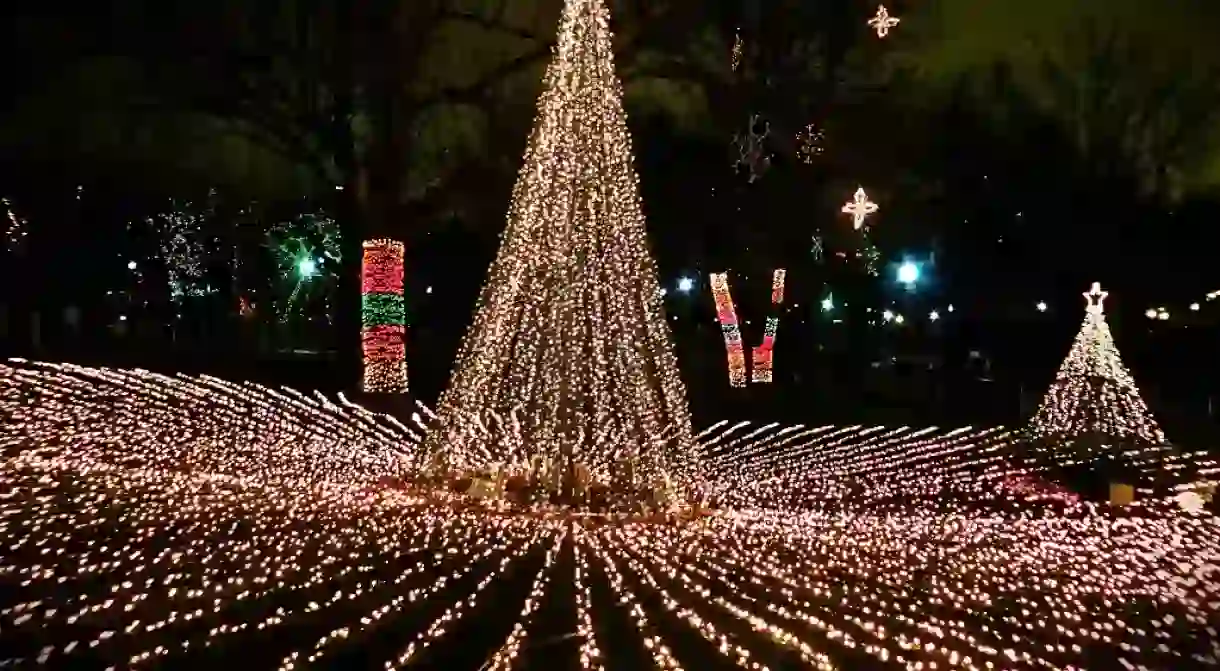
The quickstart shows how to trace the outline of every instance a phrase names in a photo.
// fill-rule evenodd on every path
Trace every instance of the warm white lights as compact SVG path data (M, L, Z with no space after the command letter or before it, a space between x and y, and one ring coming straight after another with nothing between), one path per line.
M11 202L6 198L0 198L0 206L4 207L3 217L0 217L0 226L3 226L5 232L3 237L0 241L4 244L4 252L16 252L28 234L28 222L17 215Z
M882 5L878 7L877 14L866 23L875 30L879 38L885 38L889 33L890 29L896 26L900 23L901 19L891 16L885 6Z
M1095 282L1086 294L1086 317L1076 338L1031 424L1034 436L1055 441L1072 441L1083 436L1104 436L1116 440L1132 438L1151 446L1165 444L1165 437L1146 406L1128 371L1121 361L1104 313L1104 301L1108 294Z
M429 456L409 427L345 401L211 379L14 361L0 373L0 524L4 561L0 568L0 665L63 668L224 668L665 669L1052 669L1085 668L1096 659L1117 660L1113 668L1203 668L1220 663L1215 612L1220 599L1220 522L1199 512L1201 494L1116 511L1087 504L1015 467L1008 458L1014 435L1005 430L716 424L697 437L708 485L704 504L680 510L599 515L540 504L528 509L457 495L427 475ZM434 416L422 406L416 424Z
M1086 311L1091 314L1102 314L1104 311L1104 301L1108 295L1108 292L1101 290L1099 282L1093 282L1089 291L1083 294L1086 300Z
M875 203L870 201L863 187L859 187L853 196L853 200L845 204L841 210L844 213L852 215L853 223L854 228L858 230L863 227L868 216L878 211L880 207Z
M744 51L744 42L741 35L740 28L735 32L734 43L731 50L731 68L733 72L737 71L740 65Z
M697 477L686 395L662 311L661 289L647 240L631 144L622 104L622 87L615 72L608 10L602 0L567 0L560 22L554 58L547 71L534 127L509 207L507 226L447 388L437 405L437 418L426 442L438 473L519 468L530 462L547 461L571 495L577 470L587 469L595 482L606 482L615 467L632 462L649 481L689 487Z

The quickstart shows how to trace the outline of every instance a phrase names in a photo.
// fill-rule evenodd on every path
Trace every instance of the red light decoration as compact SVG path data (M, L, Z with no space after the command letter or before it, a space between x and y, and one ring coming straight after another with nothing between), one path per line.
M717 310L718 320L720 322L727 352L729 372L729 382L732 387L744 387L746 383L746 364L744 356L741 334L730 292L726 273L713 273L710 277L712 290Z
M403 244L394 241L384 240L374 240L364 242L363 261L362 294L382 293L404 295L404 281Z
M394 325L383 325L364 329L362 336L362 341L365 353L375 360L388 361L405 358L405 327Z
M740 327L731 295L726 273L715 273L710 276L713 295L716 304L718 319L722 327L728 360L730 386L743 388L747 383L747 371ZM772 379L773 348L779 319L776 313L767 319L763 342L752 350L753 368L751 378L754 383L770 383ZM783 303L786 269L774 270L771 300L773 313Z
M752 352L753 364L752 379L753 383L771 383L773 379L773 349L779 321L778 310L783 303L786 269L776 269L773 274L773 280L771 301L773 314L766 321L764 337L760 346L754 348Z
M407 389L407 374L405 358L405 344L406 322L403 282L403 262L404 248L401 242L385 239L364 241L362 271L362 348L364 368L363 387L367 393L404 393Z

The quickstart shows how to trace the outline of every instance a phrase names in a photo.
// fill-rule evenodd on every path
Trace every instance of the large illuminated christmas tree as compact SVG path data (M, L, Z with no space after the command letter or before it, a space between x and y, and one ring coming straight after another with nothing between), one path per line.
M514 190L502 242L456 362L449 387L438 402L437 418L425 444L433 460L461 470L528 464L556 473L582 472L600 480L619 470L629 470L635 480L688 484L696 469L689 412L663 313L657 271L649 253L630 139L622 106L622 89L614 68L608 11L602 0L566 0L556 50L546 76L534 128Z
M1130 374L1121 360L1105 317L1103 303L1107 294L1095 282L1085 296L1087 303L1085 319L1069 353L1031 423L1032 436L1044 445L1074 446L1070 452L1077 461L1103 455L1092 453L1103 451L1114 457L1132 448L1162 446L1165 442L1165 437L1143 400Z

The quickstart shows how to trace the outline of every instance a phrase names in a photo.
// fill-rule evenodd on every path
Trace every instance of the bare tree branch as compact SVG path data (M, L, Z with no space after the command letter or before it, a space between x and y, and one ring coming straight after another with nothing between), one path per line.
M468 23L483 28L507 34L524 40L535 41L541 39L534 33L524 29L512 26L503 21L503 17L492 19L469 12L454 10L443 10L438 17L443 20L450 20Z

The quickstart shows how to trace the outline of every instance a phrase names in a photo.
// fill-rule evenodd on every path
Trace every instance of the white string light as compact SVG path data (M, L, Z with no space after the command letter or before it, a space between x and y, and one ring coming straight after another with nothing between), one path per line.
M1220 662L1215 608L1220 602L1220 524L1215 517L1149 504L1130 514L1088 504L1034 479L1007 459L1016 434L1003 430L717 424L697 436L716 508L669 514L599 516L542 506L514 513L495 501L473 501L421 483L420 435L349 402L221 380L15 361L0 371L0 520L6 541L0 582L11 597L0 610L0 664L22 659L65 668L83 664L122 667L252 664L268 652L286 669L342 666L356 658L388 668L423 663L478 643L461 634L504 611L488 605L515 591L517 626L502 623L506 638L486 643L489 668L520 667L554 638L542 623L569 608L575 642L563 648L574 669L630 667L623 645L633 636L656 669L708 668L709 654L746 668L859 668L877 664L908 668L1068 668L1100 654L1130 668L1195 668ZM601 636L612 626L620 632L610 647ZM710 647L690 647L691 635Z
M1151 447L1164 445L1167 440L1144 402L1130 374L1122 362L1104 314L1104 301L1109 293L1102 290L1099 283L1093 283L1089 291L1083 294L1086 300L1086 316L1069 352L1031 423L1032 434L1040 439L1056 442L1071 442L1085 435L1101 435L1116 441L1135 439ZM1072 460L1088 456L1076 454Z
M560 23L555 57L547 71L534 128L509 210L507 227L448 386L438 403L435 427L429 434L427 449L447 468L461 472L527 462L547 461L570 496L574 472L585 468L598 483L607 482L614 467L632 459L658 491L671 483L681 492L695 486L697 474L685 391L662 312L661 289L649 250L629 134L622 105L622 87L615 72L608 10L602 0L567 0ZM520 420L511 432L493 417L507 418L516 411Z

